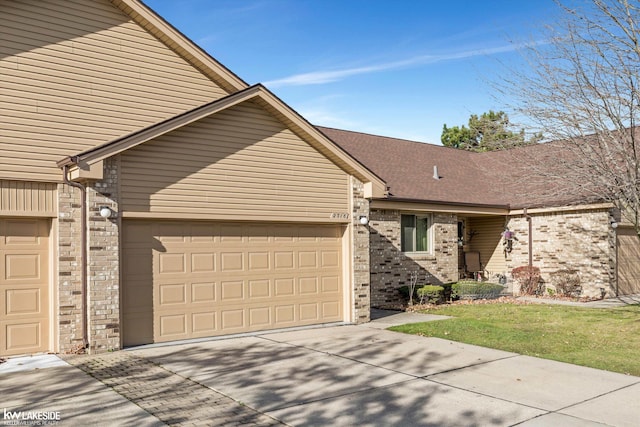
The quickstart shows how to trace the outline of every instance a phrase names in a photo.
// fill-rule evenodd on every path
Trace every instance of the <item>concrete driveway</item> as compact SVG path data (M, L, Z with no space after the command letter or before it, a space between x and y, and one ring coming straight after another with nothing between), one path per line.
M437 339L406 335L380 329L393 324L434 319L407 313L384 317L365 325L324 327L167 346L152 346L105 355L76 357L68 360L93 376L94 381L74 368L76 383L69 383L67 388L86 391L78 401L80 416L95 415L98 424L109 419L100 416L106 405L123 403L120 419L125 416L141 425L171 424L230 425L354 426L491 426L512 425L535 426L585 426L594 425L637 426L640 422L640 378ZM24 374L19 395L13 398L28 404L28 396L37 402L44 394L29 378L55 381L48 374L61 367ZM8 384L0 374L0 395L5 397ZM104 425L121 425L116 417ZM183 418L175 418L179 407ZM102 400L88 398L92 393Z

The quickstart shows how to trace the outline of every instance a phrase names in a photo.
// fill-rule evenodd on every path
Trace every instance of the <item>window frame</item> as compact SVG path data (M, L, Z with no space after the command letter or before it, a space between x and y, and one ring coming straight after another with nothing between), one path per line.
M402 253L412 255L410 254L421 255L432 255L434 252L433 213L407 212L400 212L400 249ZM426 230L426 238L427 250L421 251L415 250L417 246L418 224L421 219L425 219L427 223ZM412 238L412 246L414 250L409 251L405 250L406 246L405 241L405 229L403 217L410 216L414 218Z

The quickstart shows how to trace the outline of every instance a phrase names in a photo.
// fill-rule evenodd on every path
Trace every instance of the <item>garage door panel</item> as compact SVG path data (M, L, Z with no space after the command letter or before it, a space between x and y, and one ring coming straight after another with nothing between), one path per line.
M182 253L160 253L158 256L158 274L161 275L178 274L182 275L187 272L186 268L185 255Z
M163 284L159 286L159 305L163 306L179 304L185 304L187 300L186 284Z
M249 292L248 293L250 300L256 300L262 298L272 298L272 281L267 279L262 279L260 280L249 280L248 283Z
M299 283L298 290L300 295L318 294L318 277L303 277L299 279Z
M215 311L205 311L203 312L198 312L192 313L191 319L192 321L192 331L193 337L198 337L209 336L214 335L217 330L216 313Z
M42 339L42 333L43 323L40 321L35 321L33 322L9 323L6 326L6 349L9 354L13 354L28 353L36 351L44 346Z
M292 296L295 294L295 280L292 276L291 278L280 278L274 280L274 295L279 297L283 297Z
M266 243L270 242L272 240L270 227L261 225L246 225L243 234L247 236L247 240L253 244Z
M340 305L335 302L326 302L322 303L322 314L323 318L338 318L340 315L340 309L341 309Z
M221 290L221 294L220 299L222 303L231 301L233 302L244 299L244 282L240 280L229 280L225 281L223 280L220 284Z
M159 330L155 334L162 339L174 340L187 338L187 315L181 312L179 313L169 313L158 316L158 326Z
M292 224L244 224L189 222L150 222L129 220L123 230L131 230L137 235L136 239L124 239L125 260L131 250L138 256L137 262L131 262L131 275L125 275L124 298L140 298L144 292L148 301L153 301L153 306L124 302L125 311L138 310L136 319L140 321L143 310L148 312L145 319L153 318L153 342L210 336L336 321L342 320L342 295L341 237L343 233L339 226L311 226ZM151 276L152 294L150 298L141 278ZM151 253L151 259L146 259L147 266L140 265L141 255ZM134 292L125 291L131 286L143 288ZM151 234L146 239L141 235L140 230ZM126 340L126 345L145 343ZM137 332L138 340L149 335ZM148 242L145 250L140 244L142 240ZM125 335L129 326L125 320ZM152 242L162 242L154 247Z
M271 268L270 257L270 252L252 252L248 252L248 270L251 272L268 270Z
M275 320L274 324L278 327L286 327L295 324L295 304L289 304L287 305L278 305L274 307L275 316L274 320Z
M244 270L244 253L240 252L221 252L220 256L221 272L238 272Z
M325 250L321 252L321 268L335 268L339 266L340 262L340 256L338 251L329 251Z
M245 330L245 323L244 319L245 315L245 310L242 308L229 308L221 310L221 326L222 330L228 331L228 333L232 333L236 330Z
M261 307L251 308L248 310L249 320L249 328L258 328L267 327L272 324L272 317L271 313L272 309L269 305L265 307Z
M49 220L25 218L1 218L0 223L0 304L0 356L7 356L30 353L49 351L49 285Z
M161 242L165 242L182 243L186 242L187 237L191 232L187 226L185 231L185 225L180 223L158 223L156 229L157 227L157 237Z
M322 282L322 293L340 293L341 289L340 288L340 278L337 276L327 276L321 278Z
M8 282L31 281L35 280L40 282L41 278L40 267L42 263L39 254L18 253L16 254L9 254L5 255L5 280Z
M8 247L13 247L25 245L30 247L39 246L42 242L41 238L46 238L48 235L46 228L42 228L42 221L35 219L3 219L5 231L3 235L4 244Z
M16 288L6 290L6 316L28 315L29 316L34 315L38 316L42 315L41 290L37 288L16 289Z
M233 225L225 224L220 226L220 240L227 243L234 242L243 242L243 225Z
M274 268L277 270L286 270L294 268L294 259L295 255L293 251L275 251L274 254Z
M314 269L318 267L317 260L317 251L298 251L298 268L303 269L307 268Z
M191 224L188 235L191 237L191 243L210 243L214 241L219 233L216 231L218 227L215 225L210 223L206 223L195 223Z
M216 258L215 253L211 252L200 252L196 253L192 253L191 256L190 273L212 273L216 271Z
M318 303L313 302L311 303L303 303L299 305L299 318L301 322L314 322L320 320L319 314Z
M191 283L191 297L190 301L194 304L207 304L215 302L217 299L216 292L217 290L216 283L212 282L205 283Z

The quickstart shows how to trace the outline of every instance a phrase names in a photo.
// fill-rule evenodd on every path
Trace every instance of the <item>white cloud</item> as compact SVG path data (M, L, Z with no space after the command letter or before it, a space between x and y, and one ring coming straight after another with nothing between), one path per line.
M346 114L340 114L335 111L319 107L311 107L307 108L303 107L297 111L311 123L315 125L342 129L347 128L352 128L357 127L358 123L345 119Z
M485 49L470 50L446 54L436 55L426 55L418 56L404 60L338 70L320 71L298 74L283 78L264 82L267 87L273 88L287 86L312 85L316 85L329 83L341 80L351 76L378 72L395 69L406 68L421 65L431 64L439 62L462 59L478 56L514 51L522 47L521 45L512 44L493 48Z

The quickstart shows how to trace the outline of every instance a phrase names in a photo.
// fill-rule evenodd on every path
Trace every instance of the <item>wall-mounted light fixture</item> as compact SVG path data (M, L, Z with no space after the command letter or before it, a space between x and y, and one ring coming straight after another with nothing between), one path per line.
M360 224L365 225L367 225L369 221L368 217L366 216L360 216L359 219Z
M611 227L614 229L616 229L618 226L618 224L615 219L612 219L610 222Z
M110 218L115 217L116 213L110 207L106 206L102 206L99 208L99 212L100 216L106 219Z

